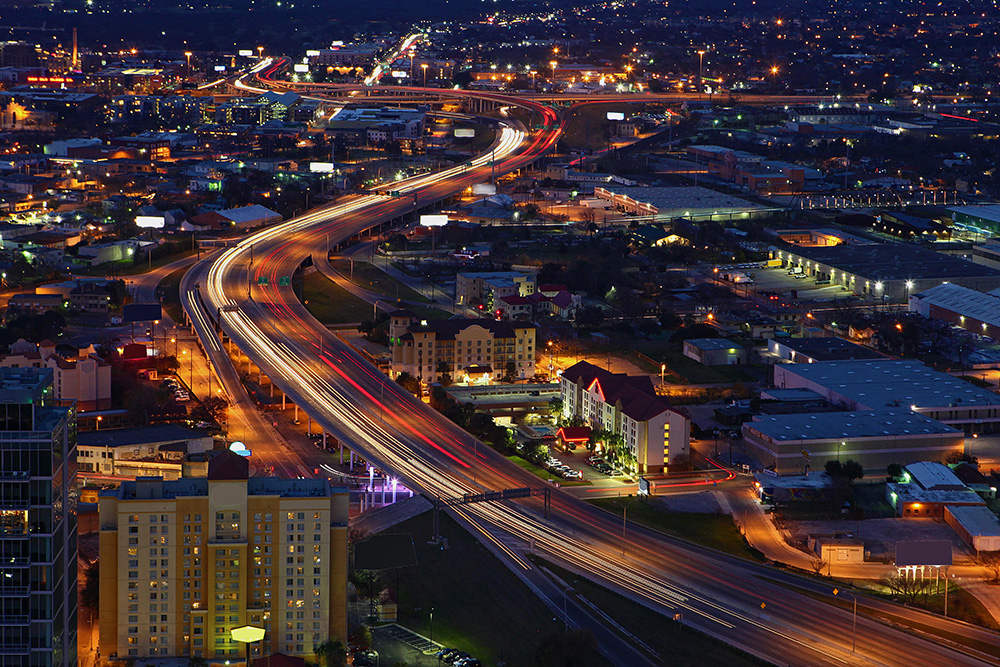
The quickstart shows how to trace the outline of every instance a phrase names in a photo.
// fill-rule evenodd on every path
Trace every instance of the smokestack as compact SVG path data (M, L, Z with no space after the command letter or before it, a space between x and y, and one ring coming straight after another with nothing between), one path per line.
M77 38L77 30L75 26L72 31L72 57L71 68L74 72L79 69L78 47Z

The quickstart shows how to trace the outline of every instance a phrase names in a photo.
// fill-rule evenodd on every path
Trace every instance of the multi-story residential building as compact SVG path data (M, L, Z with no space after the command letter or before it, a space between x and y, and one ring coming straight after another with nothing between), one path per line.
M0 477L4 491L0 504L0 558L3 564L0 580L0 663L6 667L77 666L77 538L75 466L76 418L74 405L54 399L52 369L0 368L0 437L4 442L0 455Z
M690 420L668 404L666 400L658 396L649 376L631 376L619 373L611 373L589 363L582 361L564 370L560 378L560 390L563 403L562 413L565 418L579 417L594 429L600 429L621 435L624 444L635 458L637 471L641 473L662 473L666 464L682 465L688 463L690 452Z
M520 380L535 375L535 325L529 322L502 322L490 319L458 319L431 321L419 320L409 311L399 310L390 314L390 333L392 352L391 371L393 378L404 372L427 382L437 382L445 367L454 380L461 382L499 380L507 375Z
M502 272L468 272L458 273L456 277L456 292L455 301L456 305L474 307L480 305L492 311L494 303L502 297L511 296L527 297L535 292L535 275L514 271Z
M188 478L166 481L159 477L145 477L123 483L118 489L102 491L99 500L100 526L100 650L103 656L125 660L147 657L188 656L218 661L236 661L247 654L247 647L231 638L231 630L249 625L266 630L264 641L249 648L251 657L276 653L313 658L317 646L328 640L346 642L346 610L348 489L331 486L327 479L283 479L249 476L248 460L225 449L210 460L207 478Z
M107 409L111 407L111 366L107 362L93 354L83 353L74 358L64 356L55 352L55 344L50 341L44 341L38 345L21 340L11 346L10 354L0 356L0 367L15 368L19 367L50 368L54 374L55 399L74 401L78 410L83 411Z

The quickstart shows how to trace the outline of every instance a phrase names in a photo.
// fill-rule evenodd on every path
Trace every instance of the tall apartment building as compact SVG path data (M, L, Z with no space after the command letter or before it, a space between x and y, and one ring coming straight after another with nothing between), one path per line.
M207 478L184 478L167 482L159 477L139 478L102 493L99 499L100 529L100 651L105 657L123 659L185 655L219 661L242 660L248 648L232 639L231 630L248 625L266 630L263 645L252 644L251 657L278 653L313 658L316 646L328 640L346 642L348 491L321 479L283 479L249 476L247 459L225 450L210 460Z
M635 458L638 473L662 472L666 464L679 464L688 462L690 451L690 420L684 415L672 408L666 400L658 396L649 376L631 376L621 373L611 373L582 360L564 371L560 377L560 388L564 417L580 417L593 429L600 429L619 434Z
M52 369L0 368L0 482L0 613L0 667L69 667L77 665L77 542L75 474L76 413L72 403L54 399Z
M536 280L534 275L513 271L502 271L500 272L461 272L456 275L456 286L455 305L473 307L481 305L486 309L492 312L497 301L503 297L514 296L527 297L535 293Z
M404 372L428 382L436 382L440 375L439 365L444 363L455 381L482 381L499 380L510 371L516 379L532 378L535 373L535 325L529 322L502 322L490 319L460 319L420 321L409 311L397 310L390 314L391 370L393 378Z

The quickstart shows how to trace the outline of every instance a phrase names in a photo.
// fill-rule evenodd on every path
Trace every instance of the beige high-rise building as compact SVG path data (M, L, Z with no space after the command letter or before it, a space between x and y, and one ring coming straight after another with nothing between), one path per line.
M248 460L227 450L212 458L207 478L185 478L169 481L153 476L123 483L118 489L103 491L99 499L100 525L100 650L103 657L125 659L174 656L200 656L208 660L243 661L248 647L231 639L231 629L249 625L266 630L264 641L251 645L251 657L280 653L311 658L319 645L328 640L347 642L346 612L348 489L331 486L327 479L284 479L248 476Z

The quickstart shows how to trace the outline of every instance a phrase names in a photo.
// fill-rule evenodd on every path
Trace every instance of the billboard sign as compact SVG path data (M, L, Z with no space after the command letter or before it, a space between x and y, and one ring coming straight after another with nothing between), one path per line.
M472 189L473 193L477 195L482 195L491 196L496 194L496 186L491 183L482 183L478 184L473 184Z
M139 228L149 228L162 229L165 225L165 218L162 216L150 216L145 215L141 216L136 216L135 223Z
M454 131L454 136L457 138L470 138L475 137L475 129L471 128L456 128Z
M309 72L309 66L306 64L298 63L293 66L294 72L301 73Z
M320 55L320 51L318 50L306 50L305 54L307 58L310 57L319 57Z
M328 162L310 162L310 172L317 173L331 173L334 171L335 167L334 163Z
M252 57L254 54L253 50L249 49L242 49L238 51L238 55L244 57Z
M223 72L227 69L225 65L215 65L214 67L214 71L219 72Z
M625 117L623 112L613 112L609 111L606 115L607 120L612 121L624 121Z
M394 78L398 79L407 78L408 74L404 71L395 70L391 72L391 76Z
M162 319L162 309L160 304L149 304L133 303L123 306L123 319L124 323L140 322L154 322Z
M432 227L443 226L448 224L449 219L447 215L420 215L420 226Z

